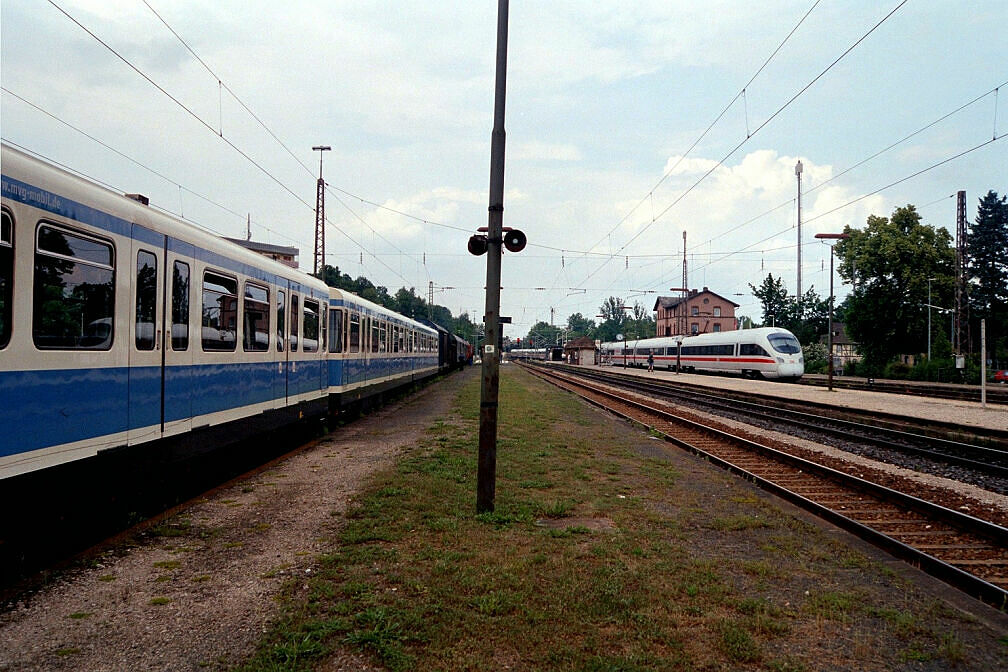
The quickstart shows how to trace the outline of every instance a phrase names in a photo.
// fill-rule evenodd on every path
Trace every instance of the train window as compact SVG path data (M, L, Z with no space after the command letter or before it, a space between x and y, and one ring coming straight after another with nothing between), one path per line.
M371 335L371 352L379 352L379 345L380 341L379 334L381 327L380 323L376 320L372 320Z
M269 292L268 288L246 282L244 290L243 337L243 347L245 351L269 351Z
M297 294L292 294L291 299L291 311L290 340L290 350L295 353L298 349L299 329L299 303Z
M796 354L801 352L801 346L797 339L792 334L778 333L768 335L769 342L773 349L783 354Z
M324 353L327 348L328 322L327 316L328 306L323 302L320 307L321 313L320 311L319 321L321 328L321 348Z
M137 350L146 351L152 351L155 347L156 302L157 298L157 257L152 253L141 249L137 255L137 268L135 292L135 342Z
M37 229L35 257L33 307L33 341L38 348L108 350L112 347L114 316L114 251L113 244L43 223Z
M739 355L758 356L769 356L769 353L761 346L757 344L740 344L739 349Z
M236 347L236 335L238 306L237 279L207 271L204 275L202 293L202 347L204 351L234 351Z
M319 344L319 304L317 301L305 299L303 305L302 342L304 352L314 352L318 350Z
M186 262L175 261L173 267L172 294L171 302L172 310L171 337L172 349L176 351L187 351L189 342L190 296L190 267Z
M349 319L349 335L348 339L349 343L349 351L352 353L356 353L360 352L361 330L361 322L360 315L355 312L351 312Z
M280 352L284 351L285 343L285 309L286 293L282 290L278 290L277 295L277 351Z
M329 314L329 330L331 335L329 342L329 352L334 353L339 353L343 352L343 332L344 312L339 309L332 309Z
M0 216L0 348L5 348L9 343L12 325L13 283L13 218L7 210L3 210Z

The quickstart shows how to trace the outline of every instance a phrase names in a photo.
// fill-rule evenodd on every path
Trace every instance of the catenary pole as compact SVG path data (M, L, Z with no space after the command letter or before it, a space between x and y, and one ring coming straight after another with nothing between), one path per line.
M508 0L498 0L498 13L494 123L492 132L487 250L487 270L485 316L485 339L483 348L477 486L477 513L494 511L500 350L500 323L499 319L500 299L501 261L503 235L503 211L505 152L505 107L508 15Z

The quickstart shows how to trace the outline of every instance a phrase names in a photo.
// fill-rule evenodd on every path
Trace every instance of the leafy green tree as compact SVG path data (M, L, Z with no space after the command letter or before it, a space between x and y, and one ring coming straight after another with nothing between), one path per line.
M932 300L937 300L933 290L951 286L954 258L951 236L947 230L922 224L920 215L912 204L894 210L890 218L869 215L865 229L844 228L849 237L836 243L835 252L839 260L839 275L854 288L845 301L843 308L847 329L863 356L865 371L877 374L899 353L926 353L928 278L934 278Z
M822 300L813 288L809 288L798 302L789 296L781 277L775 278L769 273L760 286L749 285L754 295L761 303L763 326L777 326L791 331L802 344L809 344L818 341L821 336L826 334L828 321L829 309L828 297Z
M615 341L618 334L626 335L628 318L623 307L623 300L619 298L610 296L600 306L599 311L602 321L597 328L596 333L598 339L609 342Z
M561 329L542 321L534 325L526 336L522 341L522 347L538 348L554 346L560 342Z
M975 334L979 334L979 319L986 319L988 351L1000 360L1008 356L1008 198L990 190L979 202L976 219L969 229L967 266L969 281L969 306Z
M790 310L789 305L794 302L789 298L781 277L774 279L773 275L769 273L759 287L749 284L753 294L761 303L763 326L776 326L779 320L782 324L787 318L787 314Z
M583 317L582 313L576 313L569 316L567 322L568 338L572 339L590 335L594 333L596 326L594 320L590 320Z

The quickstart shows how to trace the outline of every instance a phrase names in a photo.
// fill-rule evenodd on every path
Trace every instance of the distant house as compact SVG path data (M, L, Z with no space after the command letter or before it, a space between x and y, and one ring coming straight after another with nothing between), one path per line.
M658 336L672 336L686 334L714 333L736 329L735 310L739 305L703 287L701 291L691 289L685 297L659 297L653 309L656 314L656 332Z
M297 259L299 253L299 249L295 247L280 246L256 242L249 240L229 238L224 239L232 242L252 251L277 261L289 267L297 269L299 265Z
M857 351L857 344L851 340L846 332L844 323L838 322L833 322L833 346L834 368L842 372L850 362L857 362L861 361L862 357ZM823 345L828 345L828 335L822 335L819 340Z
M567 342L564 347L564 360L568 363L589 366L598 364L598 351L594 340L589 337L581 337Z

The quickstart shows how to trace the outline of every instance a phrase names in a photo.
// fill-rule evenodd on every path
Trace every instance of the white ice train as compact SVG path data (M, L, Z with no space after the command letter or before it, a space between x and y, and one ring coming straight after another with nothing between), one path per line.
M601 347L603 362L623 366L647 367L649 355L653 357L654 367L690 371L723 372L770 379L797 380L804 374L804 360L800 343L792 333L782 328L766 327L757 329L735 330L691 336L674 336L603 343Z
M327 285L319 280L201 230L185 222L4 145L2 149L2 225L0 229L0 474L2 480L128 448L134 451L158 443L198 450L312 416L318 417L457 365L468 356L449 334Z

